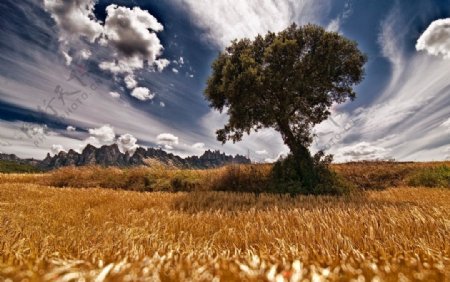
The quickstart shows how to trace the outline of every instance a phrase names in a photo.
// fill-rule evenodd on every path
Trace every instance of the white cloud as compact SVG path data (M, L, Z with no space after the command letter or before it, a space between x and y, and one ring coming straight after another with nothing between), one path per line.
M90 50L86 49L84 49L80 51L80 57L85 60L89 59L89 58L92 54Z
M73 59L68 53L68 51L62 51L63 56L66 62L67 67L69 65L70 65Z
M442 126L450 129L450 118L449 118L440 125Z
M123 134L117 139L117 143L119 147L119 150L123 153L127 152L131 155L134 154L135 151L139 146L136 144L137 140L135 137L130 134Z
M431 55L440 56L442 55L445 58L450 59L450 17L445 19L440 19L432 22L429 26L419 38L416 45L416 49L419 51L425 51Z
M394 8L381 23L381 30L378 36L378 41L381 51L382 55L390 61L392 65L393 71L391 82L391 86L397 83L401 72L404 65L404 60L403 51L404 45L402 41L404 39L399 35L403 32L399 32L399 26L403 26L404 29L404 25L401 21L401 12L397 5Z
M61 152L62 151L66 152L65 151L65 150L63 146L61 145L57 145L54 144L51 146L51 150L52 154L57 154Z
M259 34L263 34L269 31L277 32L282 30L294 22L300 24L304 24L310 22L318 22L319 15L326 15L329 9L330 0L280 0L276 1L270 0L249 0L245 1L225 0L217 0L213 1L205 0L179 0L190 13L196 24L205 30L208 39L218 46L223 47L228 46L232 39L248 37L252 38Z
M332 32L338 32L340 29L341 24L341 20L340 17L334 19L327 25L326 30Z
M162 147L166 150L172 150L175 148L173 146L166 144Z
M287 153L281 152L274 158L267 158L263 161L266 163L274 163L281 159L286 157L288 155L286 154Z
M67 126L66 130L69 132L73 132L76 131L76 127L72 126L68 125L70 126Z
M67 0L63 1L57 0L44 0L44 6L47 11L51 13L52 18L56 21L60 30L60 40L64 42L69 41L72 39L78 39L78 37L84 37L88 39L92 42L101 35L103 28L101 24L94 18L94 8L96 1L94 0Z
M180 57L178 61L179 64L182 65L184 64L184 58L182 57Z
M67 65L71 65L73 53L77 52L80 58L87 60L93 53L85 47L88 45L78 39L84 37L93 42L97 39L99 45L110 48L111 57L99 63L100 69L111 72L115 75L122 74L128 74L124 80L128 90L137 87L137 83L133 75L136 70L143 69L148 65L150 70L162 71L169 64L168 60L160 58L163 47L156 33L163 31L163 25L150 13L138 7L128 8L110 4L106 9L106 17L104 25L95 18L94 9L97 0L69 0L65 1L53 0L44 0L44 7L54 18L60 30L60 48Z
M153 99L155 95L152 93L151 93L149 89L144 87L138 87L132 90L131 95L132 96L139 100L144 101Z
M103 125L103 126L99 128L89 129L88 131L90 135L95 138L102 144L109 144L113 142L115 138L115 135L114 128L109 125Z
M268 154L267 150L257 150L255 153L258 155L267 155Z
M205 148L205 144L201 142L199 142L194 144L193 143L192 148L200 150L204 150Z
M351 2L349 1L347 1L344 7L344 8L343 12L334 19L327 25L326 30L328 31L335 32L339 32L341 28L341 26L348 18L353 12L353 8Z
M114 98L120 98L121 95L117 92L112 91L108 93L110 94L109 95Z
M448 117L448 110L450 95L450 80L448 73L450 66L450 60L440 60L421 53L410 54L404 47L409 35L407 27L403 21L401 11L395 7L382 23L379 43L385 57L391 62L392 72L389 82L379 95L369 104L357 111L341 114L340 118L335 120L339 126L333 125L331 121L327 121L328 125L319 132L323 135L320 140L319 144L328 146L326 153L335 154L335 160L339 162L352 159L348 151L345 157L341 149L350 150L353 145L366 142L366 150L370 149L369 145L380 149L371 157L376 158L377 153L382 154L384 148L387 157L391 156L401 161L436 160L444 158L442 152L436 149L436 146L443 144L448 140L448 131L442 130L442 124Z
M160 107L165 107L165 104L162 100L160 103Z
M91 42L93 42L100 37L103 31L103 26L95 19L94 12L95 0L69 0L65 1L53 0L44 0L44 7L47 12L49 12L57 24L59 31L60 50L66 62L66 65L70 65L73 60L71 53L71 51L85 45L78 39L82 38L86 38ZM84 58L89 54L86 52L81 52L79 57Z
M127 75L124 79L124 83L125 82L127 88L129 89L133 89L137 87L137 81L135 80L135 76L131 74Z
M120 7L116 5L109 5L106 9L106 18L104 28L104 32L107 39L107 43L114 47L117 52L118 59L113 62L104 62L99 66L103 69L109 70L114 73L129 73L144 67L144 62L151 66L155 64L160 71L164 68L166 62L157 60L162 53L163 47L156 33L163 30L163 26L152 14L137 7L131 9L126 7Z
M103 70L109 71L114 74L121 74L126 73L131 74L129 73L134 73L134 71L138 69L142 69L144 67L144 63L140 58L136 57L131 57L133 58L124 58L107 62L109 61L102 62L99 64L99 68Z
M446 147L448 148L445 148L443 152L445 153L444 160L450 160L450 147Z
M170 63L170 61L166 59L163 58L155 60L154 65L155 63L156 68L159 72L163 71Z
M375 146L367 142L361 142L354 145L344 147L338 150L338 154L336 156L338 159L347 161L368 160L382 160L387 158L388 150L381 147Z
M157 138L158 144L162 144L169 145L178 144L179 140L180 139L176 136L170 133L162 133L157 136Z
M172 68L172 72L178 74L179 73L178 69L174 68Z

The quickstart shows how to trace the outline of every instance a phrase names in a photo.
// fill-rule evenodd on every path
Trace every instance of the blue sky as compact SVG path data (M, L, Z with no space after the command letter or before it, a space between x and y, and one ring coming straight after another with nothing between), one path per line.
M337 161L385 158L420 161L450 158L450 19L450 0L419 1L415 0L392 1L388 0L251 0L243 1L221 0L114 1L74 0L67 1L45 0L6 1L0 2L0 151L26 157L43 158L46 154L71 149L81 150L88 143L96 145L118 143L122 150L131 152L138 146L158 147L183 156L202 153L206 149L219 149L228 153L250 154L257 161L272 160L288 151L278 134L269 128L245 138L242 142L223 145L216 141L214 132L226 123L226 115L211 110L202 95L213 59L234 38L253 37L259 33L282 30L293 22L300 24L315 23L358 42L360 49L368 55L365 80L357 87L358 98L353 102L334 106L332 118L315 128L317 136L311 150L323 149L335 155Z

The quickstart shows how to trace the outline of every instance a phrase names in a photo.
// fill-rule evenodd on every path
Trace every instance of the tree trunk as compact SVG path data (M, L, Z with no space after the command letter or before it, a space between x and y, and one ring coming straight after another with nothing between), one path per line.
M318 182L317 174L315 170L314 165L313 159L308 149L304 145L297 141L292 131L289 126L289 123L280 121L278 124L285 143L289 148L293 156L296 166L295 168L298 174L301 178L302 184L309 192L313 192Z

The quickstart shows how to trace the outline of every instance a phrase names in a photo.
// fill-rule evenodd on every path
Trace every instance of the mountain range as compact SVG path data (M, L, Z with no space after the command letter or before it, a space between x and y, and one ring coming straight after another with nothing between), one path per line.
M149 160L155 160L160 163L180 168L199 169L215 168L229 164L246 164L251 163L250 159L241 155L232 156L216 151L206 150L202 156L192 156L185 158L167 152L161 149L139 147L133 154L125 153L121 152L117 144L107 145L97 148L89 144L79 153L72 149L67 152L62 151L55 155L47 154L46 158L42 160L28 159L19 159L16 155L8 154L0 154L0 160L32 165L42 170L51 170L66 166L80 166L93 165L108 166L127 167L143 165L148 165Z

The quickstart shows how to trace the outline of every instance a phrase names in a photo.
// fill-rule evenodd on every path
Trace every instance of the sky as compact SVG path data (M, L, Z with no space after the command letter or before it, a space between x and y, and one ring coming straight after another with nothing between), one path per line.
M278 133L269 128L245 137L241 142L222 144L215 139L215 131L226 123L228 115L210 109L203 93L214 59L234 39L251 38L269 31L279 32L294 22L300 25L314 23L357 42L359 47L368 57L363 82L356 87L357 100L333 106L331 118L314 128L315 138L310 150L314 152L320 150L333 154L336 162L379 159L393 159L403 161L426 161L450 159L450 0L213 0L132 0L128 1L84 0L2 0L0 6L0 152L15 154L20 157L43 159L47 153L53 154L71 149L81 151L88 143L97 146L117 143L122 151L132 152L138 147L157 147L182 156L199 155L208 149L220 150L229 154L244 154L259 162L270 162L289 152Z

